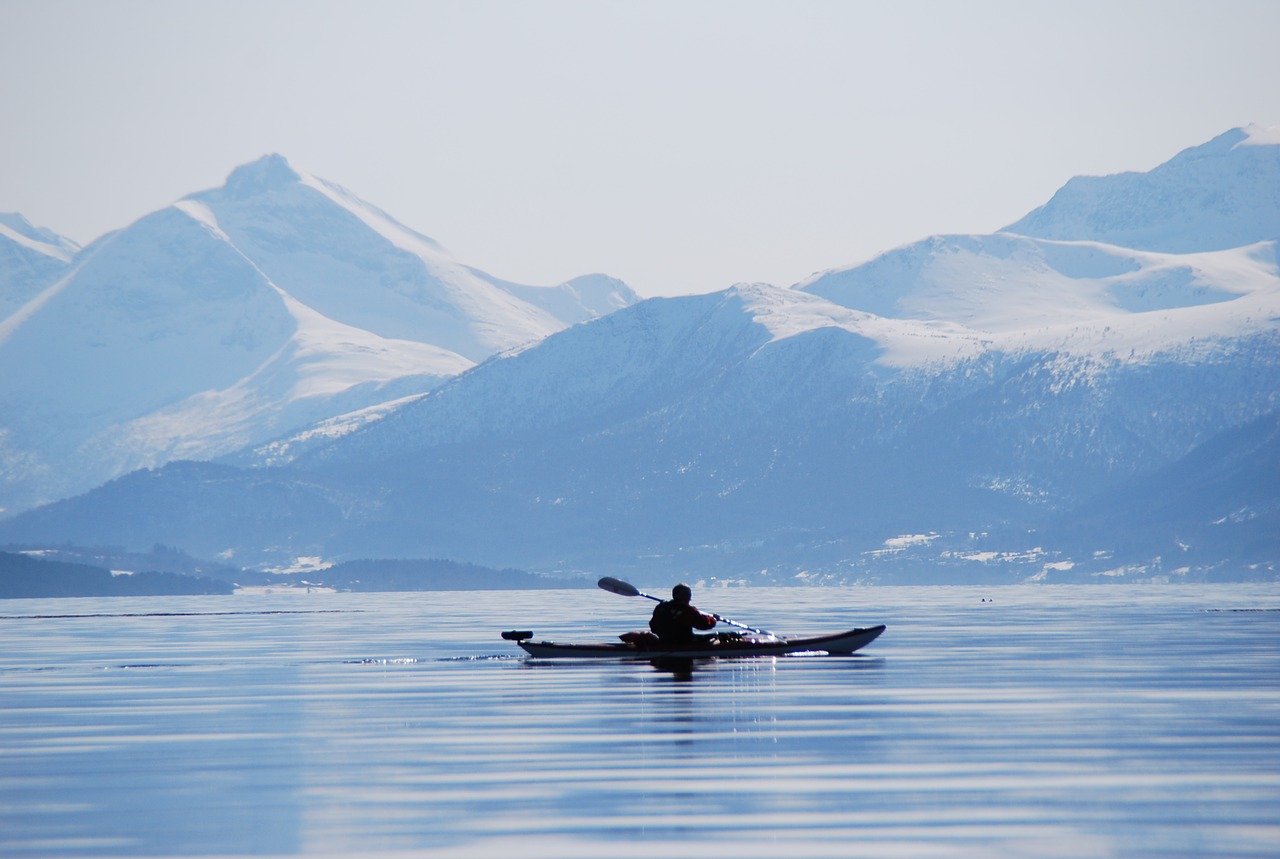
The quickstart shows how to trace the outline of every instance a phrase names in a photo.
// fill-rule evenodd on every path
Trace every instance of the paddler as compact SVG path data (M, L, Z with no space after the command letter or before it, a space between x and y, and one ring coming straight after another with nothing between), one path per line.
M671 600L661 602L655 607L649 624L650 628L663 643L686 643L695 639L694 630L710 630L714 628L718 620L717 616L703 613L691 604L691 589L687 584L681 583L673 587Z

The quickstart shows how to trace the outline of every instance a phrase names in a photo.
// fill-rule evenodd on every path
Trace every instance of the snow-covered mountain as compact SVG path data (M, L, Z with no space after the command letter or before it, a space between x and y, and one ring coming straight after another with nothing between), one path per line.
M1275 287L1280 223L1280 128L1252 127L1230 131L1203 145L1186 150L1150 172L1073 178L1045 205L999 233L987 236L935 236L888 252L867 263L820 273L796 287L847 307L891 318L955 323L1000 337L1004 346L1017 339L1024 348L1056 348L1062 330L1098 323L1106 330L1144 328L1167 312L1185 316L1201 336L1231 336L1263 321L1239 310ZM1161 326L1161 337L1183 340L1195 332ZM1211 313L1203 309L1211 304L1234 304ZM1162 349L1159 337L1145 345Z
M1280 147L1254 129L1242 149L1258 170L1225 170L1220 159L1178 156L1187 165L1206 164L1223 198L1252 208L1215 234L1237 234L1240 244L1186 251L1124 247L1091 235L939 236L890 252L868 263L825 273L791 289L745 284L711 295L644 301L489 360L421 395L346 416L245 449L229 463L179 463L122 477L91 493L0 523L0 540L62 540L148 546L158 542L250 563L280 563L290 554L326 557L445 557L546 571L610 571L649 581L716 576L761 581L881 580L939 581L1275 574L1280 549L1280 473L1276 472L1275 416L1280 414L1280 273L1276 243L1246 225L1270 217L1280 184L1261 194L1237 188L1280 160ZM1098 199L1129 205L1127 196L1100 181ZM1114 188L1135 187L1133 177L1121 175ZM1199 182L1189 167L1177 181Z
M1123 516L1081 534L1067 526L1075 510L1212 446L1230 427L1277 409L1280 343L1275 331L1218 341L1212 350L1174 348L1140 361L982 349L982 338L960 329L870 316L791 290L755 285L697 298L654 299L556 335L513 357L491 361L336 441L309 447L287 468L246 468L182 463L122 478L92 493L0 525L0 537L34 539L69 533L90 544L112 538L143 546L169 539L195 552L253 563L286 563L266 547L335 559L376 555L464 557L543 570L609 570L641 579L675 574L789 581L797 572L846 580L911 576L953 581L1013 563L1021 575L1122 565L1116 542ZM1268 515L1265 489L1259 502L1225 494L1212 509L1212 520L1237 518L1208 530L1220 540ZM1071 539L1043 546L1030 532L1051 528Z
M42 269L14 264L4 269L12 281L28 269L40 272L5 290L15 304L0 326L0 508L14 510L79 492L132 469L159 465L175 458L209 459L340 414L423 392L496 353L535 341L565 327L632 303L637 298L623 283L597 274L551 288L507 284L455 260L434 241L409 229L340 187L295 169L276 154L235 170L223 187L191 195L79 251L10 219L0 226L1 247L54 259Z

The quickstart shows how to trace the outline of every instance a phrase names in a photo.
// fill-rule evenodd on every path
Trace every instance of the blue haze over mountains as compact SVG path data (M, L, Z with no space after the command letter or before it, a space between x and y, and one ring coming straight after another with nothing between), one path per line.
M223 188L194 195L82 250L11 215L0 221L3 506L0 542L173 547L250 566L286 566L295 558L433 557L552 573L623 574L640 582L711 578L764 583L1275 579L1280 543L1280 131L1234 129L1148 172L1073 179L1043 206L993 236L934 236L788 288L748 283L706 295L640 301L619 281L593 274L553 288L508 284L453 259L442 247L342 189L271 156L236 170Z

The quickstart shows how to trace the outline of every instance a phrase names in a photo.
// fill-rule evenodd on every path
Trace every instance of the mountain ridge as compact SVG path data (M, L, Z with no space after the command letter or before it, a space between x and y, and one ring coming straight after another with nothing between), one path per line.
M1047 239L1094 240L1141 250L1185 253L1232 248L1280 238L1280 156L1280 128L1254 125L1229 130L1202 145L1188 148L1149 172L1120 174L1109 177L1076 177L1067 182L1047 203L1007 227L1005 231Z

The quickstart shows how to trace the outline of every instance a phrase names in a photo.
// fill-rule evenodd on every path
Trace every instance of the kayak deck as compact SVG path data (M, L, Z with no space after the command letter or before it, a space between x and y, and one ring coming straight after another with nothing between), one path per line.
M874 641L886 628L883 624L830 635L788 639L743 637L739 639L721 640L713 636L699 639L696 643L673 645L646 643L603 642L574 644L531 640L532 633L522 634L520 638L504 632L504 638L515 641L529 655L542 658L628 658L646 659L675 657L680 658L738 658L822 652L831 655L848 655Z

